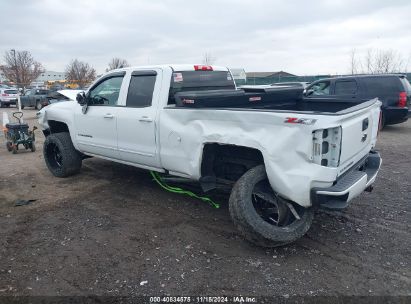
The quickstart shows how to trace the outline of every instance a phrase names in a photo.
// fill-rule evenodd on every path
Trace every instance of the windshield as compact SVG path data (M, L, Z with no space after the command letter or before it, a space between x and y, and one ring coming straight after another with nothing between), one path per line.
M174 96L177 92L186 91L212 90L231 89L235 89L235 84L230 72L228 71L177 71L173 73L170 87L169 100L169 104L175 104Z

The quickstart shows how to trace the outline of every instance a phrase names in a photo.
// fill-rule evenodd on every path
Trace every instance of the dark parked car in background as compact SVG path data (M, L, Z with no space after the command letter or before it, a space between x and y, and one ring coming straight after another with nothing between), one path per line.
M43 107L49 104L48 93L49 95L49 90L41 89L30 89L22 96L20 97L21 105L22 110L26 107L33 107L38 110L39 110Z
M321 100L330 100L330 98L335 98L335 102L342 106L364 102L372 98L378 98L382 103L382 118L381 122L382 126L387 125L401 123L406 121L410 115L411 88L410 84L404 75L384 74L379 75L360 75L334 78L322 79L314 82L307 87L304 92L304 100L311 101L321 102Z

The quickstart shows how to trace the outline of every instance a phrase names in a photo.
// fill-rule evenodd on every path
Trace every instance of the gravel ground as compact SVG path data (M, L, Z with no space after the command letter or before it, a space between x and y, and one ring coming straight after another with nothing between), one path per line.
M7 152L4 142L4 136L0 136L0 295L123 295L127 296L168 294L175 295L274 295L282 297L314 295L339 296L362 295L383 295L387 296L411 295L410 244L411 122L388 127L380 134L378 147L383 158L383 165L372 193L365 193L342 212L319 211L307 235L292 245L275 249L258 248L246 242L239 236L230 219L227 204L228 198L222 195L215 197L223 206L218 210L201 201L163 191L152 180L147 171L95 158L84 160L81 174L70 178L60 179L53 177L46 168L42 154L43 135L38 131L37 152L23 151L16 155ZM35 110L24 110L27 123L35 124ZM37 199L32 204L18 207L14 206L16 199ZM10 113L13 109L1 109Z

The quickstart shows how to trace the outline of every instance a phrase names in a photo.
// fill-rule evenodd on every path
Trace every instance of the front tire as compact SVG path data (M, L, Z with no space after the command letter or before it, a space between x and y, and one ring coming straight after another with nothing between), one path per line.
M249 170L237 181L232 190L229 201L230 214L235 225L247 240L259 246L266 247L275 247L284 245L295 241L303 236L310 228L314 215L314 211L312 207L308 208L304 208L279 196L272 189L268 181L264 165L260 165ZM293 212L296 212L300 219L296 218Z
M59 177L67 177L75 174L79 172L81 168L82 162L81 154L75 149L71 140L70 134L67 132L62 132L49 135L46 139L44 143L43 149L43 153L45 160L46 164L48 168L54 176Z
M41 101L37 101L35 107L36 110L41 110L42 108L42 106Z

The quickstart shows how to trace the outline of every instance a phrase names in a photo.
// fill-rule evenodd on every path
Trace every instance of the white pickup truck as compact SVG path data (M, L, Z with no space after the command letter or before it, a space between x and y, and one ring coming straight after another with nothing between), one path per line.
M85 157L94 156L174 176L183 180L198 181L206 192L223 184L232 187L229 203L230 214L236 226L244 237L257 245L273 247L293 242L305 234L311 225L315 210L319 207L342 208L365 190L371 191L382 160L374 149L379 128L381 102L376 99L354 106L325 99L311 103L302 99L302 89L290 87L276 88L236 88L230 71L226 67L194 65L163 65L124 68L106 73L92 84L87 92L77 95L77 103L72 101L57 103L44 108L37 114L46 138L43 151L47 167L56 177L65 177L78 173Z

